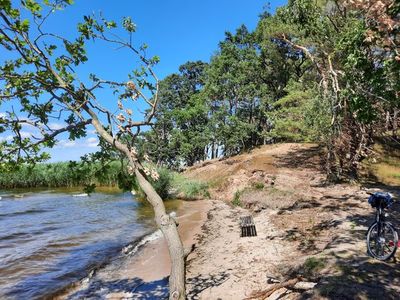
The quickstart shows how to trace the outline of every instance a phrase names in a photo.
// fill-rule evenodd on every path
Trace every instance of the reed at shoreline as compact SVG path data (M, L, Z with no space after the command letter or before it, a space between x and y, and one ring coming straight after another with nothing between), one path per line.
M102 169L99 164L86 164L79 162L62 162L38 164L33 167L24 165L12 172L0 173L0 188L7 189L20 188L49 187L47 188L64 187L79 187L94 184L98 186L118 186L118 178L121 168L120 162L114 161L109 164L106 170Z
M138 187L133 177L128 175L122 170L120 161L113 161L105 167L98 163L90 164L70 161L70 162L44 163L33 166L23 165L11 172L0 173L0 189L53 188L83 188L84 191L89 193L94 191L94 187L113 188L119 188L126 191L136 190L136 198L141 199L145 198L144 194ZM165 168L158 168L159 178L155 180L150 179L150 182L163 199L173 199L177 198L191 200L209 198L208 184L200 181L186 178L183 174L180 174Z

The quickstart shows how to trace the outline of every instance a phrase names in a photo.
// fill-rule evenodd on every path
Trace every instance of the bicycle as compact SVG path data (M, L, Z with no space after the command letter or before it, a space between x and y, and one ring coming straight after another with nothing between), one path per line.
M390 222L386 221L387 213L384 213L384 210L389 208L394 202L393 197L388 193L377 192L370 195L368 201L371 206L376 209L376 213L375 222L370 225L367 232L367 243L368 253L373 257L379 260L385 261L393 257L395 254L398 247L398 235L396 229Z

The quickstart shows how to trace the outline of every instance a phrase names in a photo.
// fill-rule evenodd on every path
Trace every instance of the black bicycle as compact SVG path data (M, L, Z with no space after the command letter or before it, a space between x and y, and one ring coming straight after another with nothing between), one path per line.
M386 221L387 213L384 213L384 210L389 208L394 202L393 197L388 193L376 192L378 193L371 194L368 200L369 204L376 209L376 216L375 221L369 228L367 232L367 243L368 253L375 258L383 261L392 258L396 252L398 245L398 235L396 229L390 222Z

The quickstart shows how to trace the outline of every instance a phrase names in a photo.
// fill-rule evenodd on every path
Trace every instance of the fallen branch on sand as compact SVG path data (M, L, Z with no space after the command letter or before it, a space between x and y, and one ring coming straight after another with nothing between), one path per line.
M294 278L283 283L279 283L265 290L256 292L253 292L251 296L245 299L245 300L258 299L265 299L275 292L277 290L282 289L280 288L292 287L298 282L301 280L298 278Z

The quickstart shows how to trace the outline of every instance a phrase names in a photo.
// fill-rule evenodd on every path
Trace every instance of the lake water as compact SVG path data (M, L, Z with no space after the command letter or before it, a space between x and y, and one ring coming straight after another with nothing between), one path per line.
M27 193L21 198L2 192L0 203L0 299L36 299L50 296L59 290L84 277L94 268L109 262L120 254L123 247L155 229L152 211L147 203L140 201L136 201L130 193L95 193L88 197L77 197L69 190L57 190ZM168 210L175 210L178 205L178 201L166 201Z

